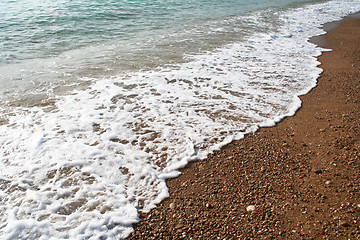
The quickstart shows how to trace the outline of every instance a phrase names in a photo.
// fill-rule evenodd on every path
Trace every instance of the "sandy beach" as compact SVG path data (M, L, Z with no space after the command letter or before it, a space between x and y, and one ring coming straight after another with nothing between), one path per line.
M189 164L178 178L167 181L171 196L150 212L141 214L141 221L134 226L135 232L127 239L354 239L360 239L360 110L360 18L348 17L322 37L321 44L334 51L324 53L319 59L323 73L318 80L318 85L309 93L301 97L303 103L301 109L292 117L288 117L274 127L261 129L254 134L248 135L243 139L232 143L212 154L206 159Z

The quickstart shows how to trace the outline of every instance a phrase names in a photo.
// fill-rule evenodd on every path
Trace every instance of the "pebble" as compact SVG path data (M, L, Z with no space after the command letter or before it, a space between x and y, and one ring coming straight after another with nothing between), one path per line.
M339 226L345 227L349 227L349 224L345 221L341 221L339 224Z
M323 172L321 171L323 170L317 168L313 169L313 172L317 174L321 174Z
M249 212L254 212L256 208L255 205L250 205L245 209Z
M180 223L175 226L176 229L180 229L184 227L184 225Z
M326 185L330 185L334 183L330 180L329 180L325 182Z
M174 203L170 203L169 208L173 210L175 209L175 204Z

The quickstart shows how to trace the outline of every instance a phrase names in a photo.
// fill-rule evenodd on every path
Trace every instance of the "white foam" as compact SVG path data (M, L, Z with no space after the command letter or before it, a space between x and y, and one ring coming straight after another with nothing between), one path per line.
M233 140L242 138L245 134L257 130L259 126L271 126L286 116L293 115L301 103L298 96L306 93L314 86L321 71L315 58L321 54L321 49L307 42L308 37L325 33L319 28L325 22L337 20L346 15L360 10L360 5L350 1L332 1L279 13L279 21L283 21L283 27L276 32L266 33L255 33L244 42L236 43L208 53L191 57L192 61L170 69L165 68L108 79L96 79L90 89L64 97L56 103L56 109L47 113L41 108L17 108L15 113L10 115L8 124L0 126L1 169L6 169L0 173L0 236L4 239L80 239L121 238L126 236L132 231L131 224L138 221L138 210L148 211L168 195L165 179L178 176L178 170L192 160L201 158ZM255 24L261 24L259 20L264 12L258 12L246 17Z

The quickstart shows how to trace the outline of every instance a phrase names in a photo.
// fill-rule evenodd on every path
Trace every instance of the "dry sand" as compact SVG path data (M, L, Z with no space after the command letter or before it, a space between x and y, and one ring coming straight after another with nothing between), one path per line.
M338 239L360 239L360 110L359 94L360 82L360 18L347 18L323 37L323 43L334 51L323 54L319 59L324 72L318 80L318 86L308 94L301 97L304 106L292 117L287 118L274 127L262 129L254 134L248 135L242 140L234 142L201 161L191 163L183 170L181 176L168 181L171 196L148 214L141 214L142 221L134 226L135 231L128 239Z

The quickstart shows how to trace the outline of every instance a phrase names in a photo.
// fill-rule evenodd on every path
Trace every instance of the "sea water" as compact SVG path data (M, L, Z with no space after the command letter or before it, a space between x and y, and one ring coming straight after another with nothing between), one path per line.
M360 0L303 1L299 0L144 0L105 1L29 0L7 1L0 1L0 239L117 239L126 237L132 230L131 224L139 220L139 211L148 211L169 195L165 179L179 175L179 169L190 161L202 159L208 154L235 139L239 139L263 126L271 126L286 116L293 115L301 104L298 96L307 93L315 84L321 70L316 59L324 50L308 42L309 37L322 34L321 25L360 10Z

